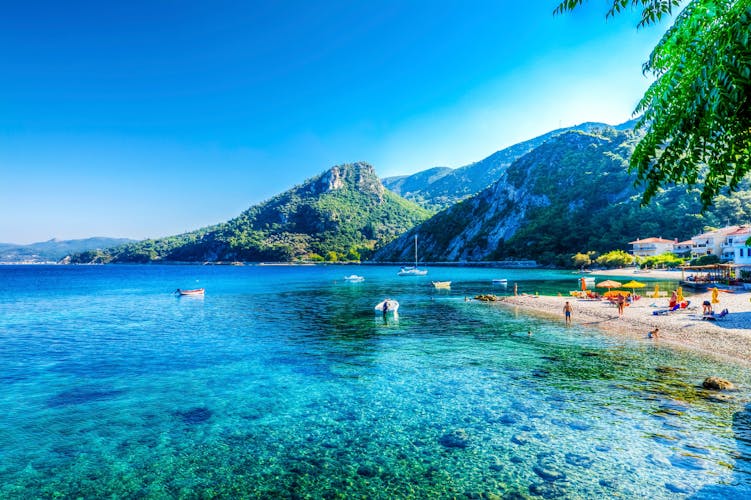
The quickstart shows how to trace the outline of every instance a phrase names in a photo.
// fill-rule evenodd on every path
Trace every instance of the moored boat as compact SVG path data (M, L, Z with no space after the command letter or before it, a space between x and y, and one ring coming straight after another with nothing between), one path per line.
M682 280L680 280L679 283L680 287L689 288L696 291L705 291L713 283L706 281Z
M450 281L432 281L432 285L436 288L450 288L452 282Z
M419 269L417 266L418 261L417 252L417 234L414 238L415 256L415 265L413 266L402 267L398 273L399 276L420 276L427 275L428 272L427 269Z
M186 290L180 289L179 288L174 292L177 294L181 296L203 296L205 292L205 288L193 289Z
M502 285L507 285L508 281L506 278L501 278L497 279L493 279L492 282L493 284Z
M378 303L374 308L374 310L376 313L380 312L384 314L393 313L397 313L399 306L398 301L388 298L383 301Z
M350 282L361 282L365 280L366 279L362 276L357 275L353 274L354 275L346 276L345 275L344 280Z

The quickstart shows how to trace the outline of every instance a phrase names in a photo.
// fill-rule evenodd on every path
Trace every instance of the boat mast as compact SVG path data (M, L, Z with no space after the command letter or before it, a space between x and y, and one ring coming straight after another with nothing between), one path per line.
M415 268L417 268L417 264L418 260L417 255L417 234L415 234Z

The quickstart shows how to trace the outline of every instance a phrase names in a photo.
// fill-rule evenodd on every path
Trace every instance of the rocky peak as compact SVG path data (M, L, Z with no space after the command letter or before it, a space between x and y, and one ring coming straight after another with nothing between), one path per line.
M362 162L357 162L352 164L347 164L336 166L325 172L314 181L311 187L314 194L321 194L347 188L354 189L367 194L372 194L382 199L384 188L375 172L374 168L370 164Z

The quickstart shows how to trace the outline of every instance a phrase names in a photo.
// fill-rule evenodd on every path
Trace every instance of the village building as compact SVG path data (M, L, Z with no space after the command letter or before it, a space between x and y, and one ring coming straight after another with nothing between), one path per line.
M714 255L721 259L723 254L723 248L727 235L739 229L739 226L728 226L728 227L706 232L691 238L693 243L692 246L691 257L696 258L708 255Z
M677 242L677 239L671 240L655 237L651 237L643 239L638 239L629 243L632 247L632 254L637 257L652 257L666 253L673 252L674 246Z
M741 226L736 229L726 234L722 247L722 252L721 259L724 261L731 261L736 264L743 265L751 265L751 245L747 244L751 242L751 226Z

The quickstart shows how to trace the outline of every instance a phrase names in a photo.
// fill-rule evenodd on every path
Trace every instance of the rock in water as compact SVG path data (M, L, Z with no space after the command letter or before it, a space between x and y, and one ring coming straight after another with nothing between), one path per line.
M439 439L439 443L444 446L448 448L466 448L469 443L469 437L464 429L457 429L443 436Z
M705 379L702 384L705 389L720 390L730 390L734 389L734 385L730 381L717 377L712 376Z

